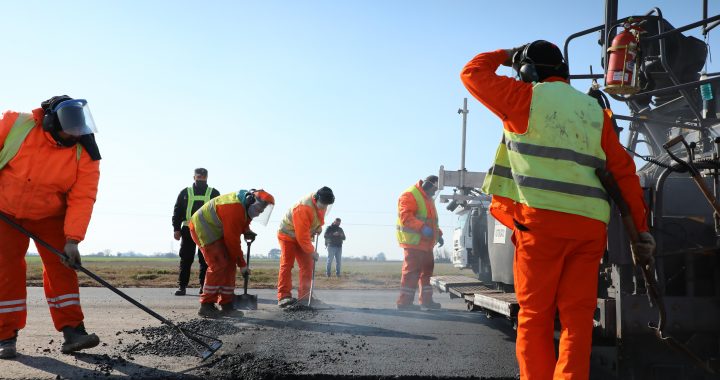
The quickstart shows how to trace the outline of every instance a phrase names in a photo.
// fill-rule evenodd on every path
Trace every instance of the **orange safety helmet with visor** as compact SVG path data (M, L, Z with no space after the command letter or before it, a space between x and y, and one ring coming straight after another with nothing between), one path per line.
M251 195L249 203L247 206L247 210L248 216L256 222L266 226L269 220L273 210L275 201L272 195L262 189L254 190L256 189L251 189L249 193Z

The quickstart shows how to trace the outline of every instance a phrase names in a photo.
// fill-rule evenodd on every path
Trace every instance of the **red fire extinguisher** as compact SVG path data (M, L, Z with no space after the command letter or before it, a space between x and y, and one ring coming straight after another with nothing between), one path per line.
M625 30L614 38L611 45L608 49L609 57L605 79L605 87L604 91L611 94L624 95L631 95L636 93L641 89L638 80L639 58L639 37L640 31L637 26L628 23L624 25Z

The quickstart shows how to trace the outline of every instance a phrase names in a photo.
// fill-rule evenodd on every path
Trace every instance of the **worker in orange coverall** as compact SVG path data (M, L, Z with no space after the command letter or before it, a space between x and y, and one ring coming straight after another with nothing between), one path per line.
M240 235L250 242L254 241L256 234L248 228L253 218L265 226L272 212L275 201L273 196L263 190L250 189L221 195L212 199L206 203L192 215L189 225L190 234L194 242L200 247L208 267L200 301L201 305L198 314L204 317L213 318L223 315L242 316L242 312L235 309L233 305L237 266L245 277L250 273L242 251ZM217 310L216 303L220 304L221 310Z
M80 304L78 278L73 267L81 263L78 245L84 238L92 213L98 187L100 154L94 138L95 126L86 101L63 96L54 97L41 103L41 107L29 113L5 112L0 123L0 212L38 238L66 254L66 260L61 259L36 241L36 245L43 264L43 284L54 327L65 335L61 351L67 353L97 346L100 339L94 334L87 334L83 322L84 318ZM25 256L29 246L29 237L6 223L0 222L0 359L15 358L18 331L25 327L27 314L26 267Z
M329 187L323 187L316 191L306 196L288 210L281 223L278 233L278 238L281 250L280 266L278 278L278 306L284 308L298 301L292 297L292 270L296 260L298 264L299 270L298 299L308 300L314 262L320 257L313 243L313 236L320 235L324 221L324 217L335 200L335 196Z
M599 263L606 247L606 229L610 213L607 194L595 174L597 168L605 169L613 175L630 207L633 219L640 232L641 241L631 247L634 257L641 261L651 259L655 244L646 222L646 208L633 161L620 144L609 111L602 111L596 100L570 87L568 67L555 44L540 40L514 49L498 50L477 55L462 69L461 78L469 92L503 121L504 133L493 166L486 177L483 190L492 195L491 213L502 223L513 230L512 239L515 245L514 280L519 306L516 352L522 379L588 379L594 313L596 304ZM554 321L558 310L562 328L557 358L554 347ZM494 74L500 65L513 66L521 80Z
M429 282L434 270L434 261L433 248L437 243L441 248L444 243L442 236L442 232L438 227L438 215L433 201L438 189L438 176L431 175L409 188L400 196L398 203L397 238L400 245L404 250L404 259L402 271L400 295L397 300L397 308L403 310L418 310L422 307L426 309L440 309L441 305L432 299L433 289ZM419 301L421 306L414 305L413 300L419 284L420 288Z

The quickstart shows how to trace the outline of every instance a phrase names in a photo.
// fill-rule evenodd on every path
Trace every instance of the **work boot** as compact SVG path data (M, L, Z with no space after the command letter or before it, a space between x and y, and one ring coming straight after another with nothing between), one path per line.
M177 296L182 296L186 295L186 289L185 287L181 287L174 293L176 297Z
M17 356L16 346L17 336L4 340L0 340L0 359L11 359Z
M216 318L220 316L220 312L217 308L214 303L201 303L201 306L198 312L198 315L207 318Z
M242 317L245 315L242 311L235 309L233 301L225 304L221 304L221 309L220 313L222 316L233 317Z
M284 297L278 301L278 305L280 308L284 308L291 305L295 304L297 301L295 298L291 297Z
M422 308L426 309L427 310L437 310L441 309L441 304L437 302L435 302L431 300L432 301L428 301L424 302L421 304Z
M406 304L398 303L397 305L397 309L400 310L420 310L420 306L410 303Z
M203 294L203 290L204 286L202 284L199 289L199 293L197 293L201 295Z
M62 344L61 353L66 354L97 346L100 342L98 335L87 333L83 323L82 322L76 327L67 326L62 328L62 330L64 337L64 343Z

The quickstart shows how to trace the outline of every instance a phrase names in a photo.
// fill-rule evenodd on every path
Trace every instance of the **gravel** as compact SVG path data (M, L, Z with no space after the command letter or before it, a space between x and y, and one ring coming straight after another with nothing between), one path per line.
M201 352L207 349L193 341L191 346L188 342L188 340L175 329L169 326L164 325L152 327L144 327L140 329L130 330L120 332L116 335L125 334L131 335L135 337L133 341L127 344L122 348L122 352L129 355L152 355L164 357L191 356L196 356L197 352L191 347L194 347ZM195 332L212 337L217 337L223 335L236 334L242 330L231 323L215 319L194 319L176 324L183 329L191 332ZM207 343L211 343L211 340L200 338Z

